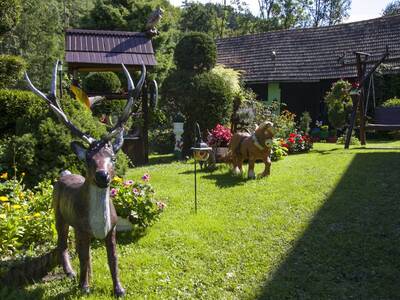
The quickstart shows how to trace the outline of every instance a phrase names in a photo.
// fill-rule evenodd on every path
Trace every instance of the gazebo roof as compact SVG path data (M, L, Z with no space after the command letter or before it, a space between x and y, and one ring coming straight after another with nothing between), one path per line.
M83 71L120 70L122 63L128 66L140 66L143 62L147 67L156 65L156 61L151 41L144 33L120 31L103 31L97 30L67 29L65 36L65 59L71 69Z

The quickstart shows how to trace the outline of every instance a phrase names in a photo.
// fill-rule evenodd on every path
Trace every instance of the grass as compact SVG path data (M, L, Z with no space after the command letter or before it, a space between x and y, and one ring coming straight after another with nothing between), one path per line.
M160 220L140 240L133 242L120 238L118 249L121 281L127 290L127 299L342 299L398 299L400 271L400 204L400 142L391 143L369 144L367 149L353 148L347 152L340 146L329 144L317 144L311 153L290 156L272 165L272 174L269 178L250 181L230 175L227 168L223 166L213 173L199 173L199 211L194 215L193 165L189 163L164 163L169 159L154 160L157 164L131 170L128 177L138 178L148 171L159 198L169 205ZM0 288L0 298L29 299L37 298L56 299L76 299L81 297L76 281L63 278L27 286L20 290ZM112 282L107 266L104 246L92 250L93 264L92 294L87 299L111 299ZM257 164L256 169L260 173L263 165ZM73 265L78 269L76 257Z

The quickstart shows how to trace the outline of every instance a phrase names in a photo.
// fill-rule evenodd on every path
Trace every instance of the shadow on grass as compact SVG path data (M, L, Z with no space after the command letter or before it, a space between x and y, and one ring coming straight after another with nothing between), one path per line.
M166 155L151 155L149 158L149 165L164 164L169 164L173 162L176 162L177 160L173 154L170 154Z
M264 287L258 299L399 299L400 291L400 205L399 201L400 189L400 153L363 153L357 154L339 183L286 258Z
M215 181L215 183L218 187L223 188L227 188L235 186L237 186L245 184L247 180L244 178L240 176L234 176L231 172L227 172L225 173L214 173L203 176L204 179Z

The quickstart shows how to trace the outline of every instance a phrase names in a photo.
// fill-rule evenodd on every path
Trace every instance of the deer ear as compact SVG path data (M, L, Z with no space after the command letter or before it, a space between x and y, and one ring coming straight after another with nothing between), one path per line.
M124 130L121 130L120 134L117 136L113 143L112 147L115 154L120 150L124 142Z
M74 141L72 142L71 143L71 147L74 152L78 157L81 161L86 161L86 156L87 150L84 146L84 145L78 142Z

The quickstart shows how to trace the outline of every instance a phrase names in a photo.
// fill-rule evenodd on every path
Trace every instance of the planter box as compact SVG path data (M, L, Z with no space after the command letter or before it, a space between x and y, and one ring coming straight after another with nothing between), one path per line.
M400 124L400 107L395 107L391 108L376 108L375 110L375 114L374 123L379 124L393 125L394 124Z

